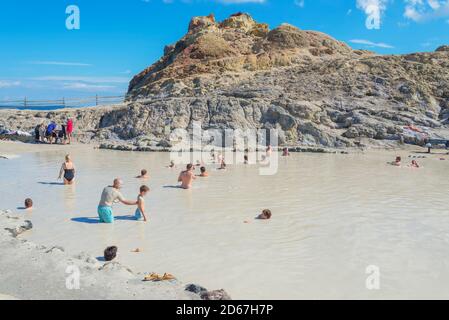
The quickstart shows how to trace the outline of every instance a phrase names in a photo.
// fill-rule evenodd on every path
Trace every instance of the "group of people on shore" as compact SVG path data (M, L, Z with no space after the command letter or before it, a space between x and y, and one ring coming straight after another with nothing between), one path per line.
M47 126L44 122L36 126L34 131L35 137L35 143L47 143L51 144L55 143L55 144L59 143L64 144L71 144L72 140L73 130L73 119L65 119L63 124L58 125L55 121L51 121Z

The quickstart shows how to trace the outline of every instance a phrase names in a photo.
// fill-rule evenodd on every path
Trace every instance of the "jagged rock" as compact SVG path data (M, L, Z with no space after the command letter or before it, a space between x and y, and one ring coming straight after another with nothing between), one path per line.
M196 294L199 294L207 292L207 289L201 286L194 284L188 284L187 286L186 284L185 290Z
M436 50L436 52L449 52L449 45L445 45L438 47Z

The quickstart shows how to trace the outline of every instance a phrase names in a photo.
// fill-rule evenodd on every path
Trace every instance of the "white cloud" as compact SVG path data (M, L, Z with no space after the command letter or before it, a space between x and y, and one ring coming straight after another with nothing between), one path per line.
M304 8L305 4L305 0L295 0L294 2L296 6L301 7L299 8Z
M387 8L387 3L388 5L389 0L357 0L356 3L357 8L364 11L365 14L367 15L366 26L369 29L378 29L380 28L382 16Z
M21 82L19 81L4 80L0 80L0 88L7 88L19 86L21 85Z
M96 85L78 82L74 82L76 83L64 83L63 87L64 89L73 90L92 91L106 91L117 88L115 86L105 85Z
M93 66L90 64L75 62L69 62L51 61L31 61L30 64L39 65L45 65L64 66L73 66L84 67Z
M362 45L369 47L375 47L387 49L391 49L395 47L393 46L385 43L379 42L381 43L378 43L363 39L353 39L349 41L349 42Z
M406 4L404 14L405 17L416 22L423 22L436 19L448 17L449 15L449 0L405 0Z

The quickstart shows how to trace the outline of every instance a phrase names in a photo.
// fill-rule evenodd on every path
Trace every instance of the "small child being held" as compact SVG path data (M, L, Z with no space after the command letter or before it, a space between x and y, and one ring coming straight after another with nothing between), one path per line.
M135 213L135 217L138 221L139 220L143 218L143 221L147 222L147 218L145 214L145 203L144 198L150 190L148 186L144 185L140 187L140 191L137 200L137 208Z

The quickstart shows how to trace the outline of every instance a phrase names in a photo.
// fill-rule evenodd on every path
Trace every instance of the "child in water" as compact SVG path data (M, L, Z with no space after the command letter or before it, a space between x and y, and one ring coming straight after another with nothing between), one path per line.
M144 185L140 187L140 191L137 200L137 208L135 214L136 221L137 220L141 220L142 218L144 222L147 222L147 218L145 214L145 203L144 198L148 193L150 190L148 186Z

